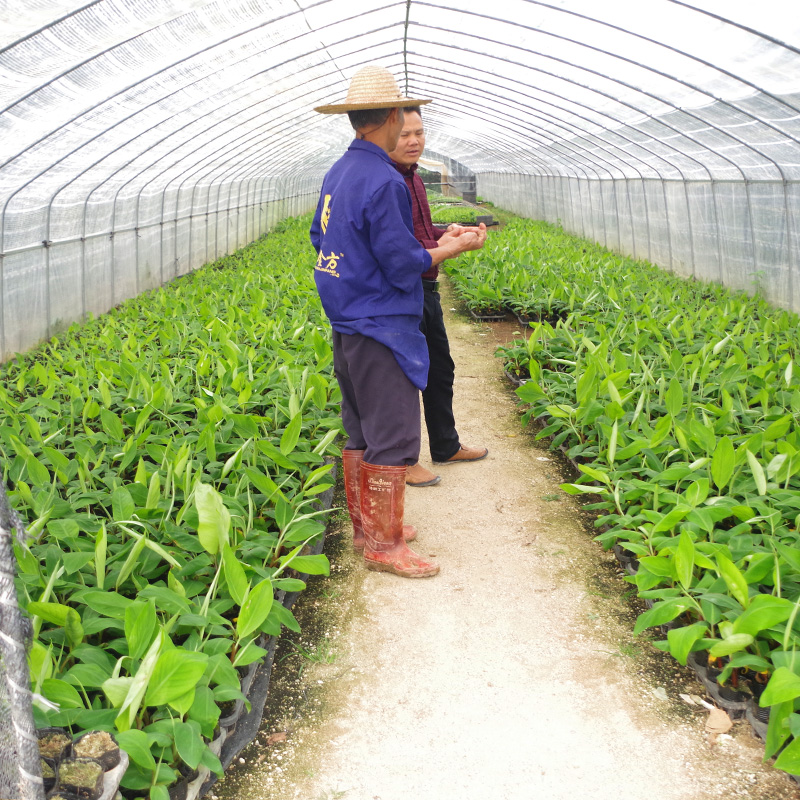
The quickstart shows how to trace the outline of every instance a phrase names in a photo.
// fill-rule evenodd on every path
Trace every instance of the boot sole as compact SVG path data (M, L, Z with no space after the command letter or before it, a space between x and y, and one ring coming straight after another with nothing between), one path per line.
M432 486L438 484L441 480L441 476L437 476L433 479L428 481L415 483L406 481L406 485L417 488Z
M437 566L426 571L421 571L416 573L412 573L400 570L392 565L379 562L368 561L365 557L364 562L366 568L372 571L385 572L402 577L411 578L420 578L433 577L439 573L440 568Z
M442 461L433 461L433 463L439 466L444 465L451 465L461 463L470 463L478 461L485 459L488 455L488 451L482 455L472 458L464 459L466 458L452 460Z

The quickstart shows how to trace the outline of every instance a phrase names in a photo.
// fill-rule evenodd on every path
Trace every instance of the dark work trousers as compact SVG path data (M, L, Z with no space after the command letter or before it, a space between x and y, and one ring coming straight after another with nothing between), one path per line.
M389 348L373 339L357 334L343 334L333 330L334 369L342 394L342 420L349 439L346 449L365 450L363 460L371 464L390 466L413 465L418 461L421 441L420 423L419 391L403 372Z
M459 450L460 444L454 421L453 406L454 363L450 355L449 344L444 322L439 293L425 286L424 291L424 301L423 318L420 328L427 340L430 363L427 387L422 393L425 420L429 438L430 453L433 461L446 461Z

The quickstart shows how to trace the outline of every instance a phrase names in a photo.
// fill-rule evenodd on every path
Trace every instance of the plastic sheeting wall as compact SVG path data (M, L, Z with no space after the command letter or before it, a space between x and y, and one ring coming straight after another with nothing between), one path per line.
M76 214L74 206L41 210L40 230L43 238L34 245L24 244L30 237L30 218L19 224L20 235L15 232L16 214L7 215L0 287L2 298L2 361L66 329L72 323L84 319L87 314L100 315L127 299L157 287L236 250L265 234L281 219L305 212L317 204L319 179L307 176L296 179L263 178L247 182L238 181L162 192L119 200L85 204L85 214Z
M685 278L719 282L731 288L752 293L756 291L777 306L800 312L800 267L797 256L800 251L800 184L776 182L740 183L667 181L652 178L593 180L553 176L542 177L509 173L484 173L477 176L478 194L518 214L555 223L572 233L599 242L609 249L652 262ZM759 203L750 203L751 195L758 193Z

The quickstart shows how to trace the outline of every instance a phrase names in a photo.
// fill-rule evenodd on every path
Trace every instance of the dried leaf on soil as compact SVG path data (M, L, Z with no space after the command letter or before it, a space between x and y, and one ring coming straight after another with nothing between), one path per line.
M707 741L709 745L713 746L716 742L718 736L722 734L726 734L731 728L733 724L727 713L723 709L717 708L712 708L709 712L709 716L706 722Z

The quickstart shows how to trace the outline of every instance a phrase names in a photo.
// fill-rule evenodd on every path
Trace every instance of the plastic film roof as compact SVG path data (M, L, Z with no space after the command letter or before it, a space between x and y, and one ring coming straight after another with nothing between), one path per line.
M408 93L434 98L426 113L430 147L474 169L588 177L656 177L689 180L796 180L800 174L800 18L784 0L682 3L671 0L591 0L455 2L332 0L96 0L82 3L15 0L0 7L0 208L20 210L161 192L166 188L307 171L323 172L351 136L346 118L327 118L313 112L313 106L343 98L352 72L367 62L390 68Z

